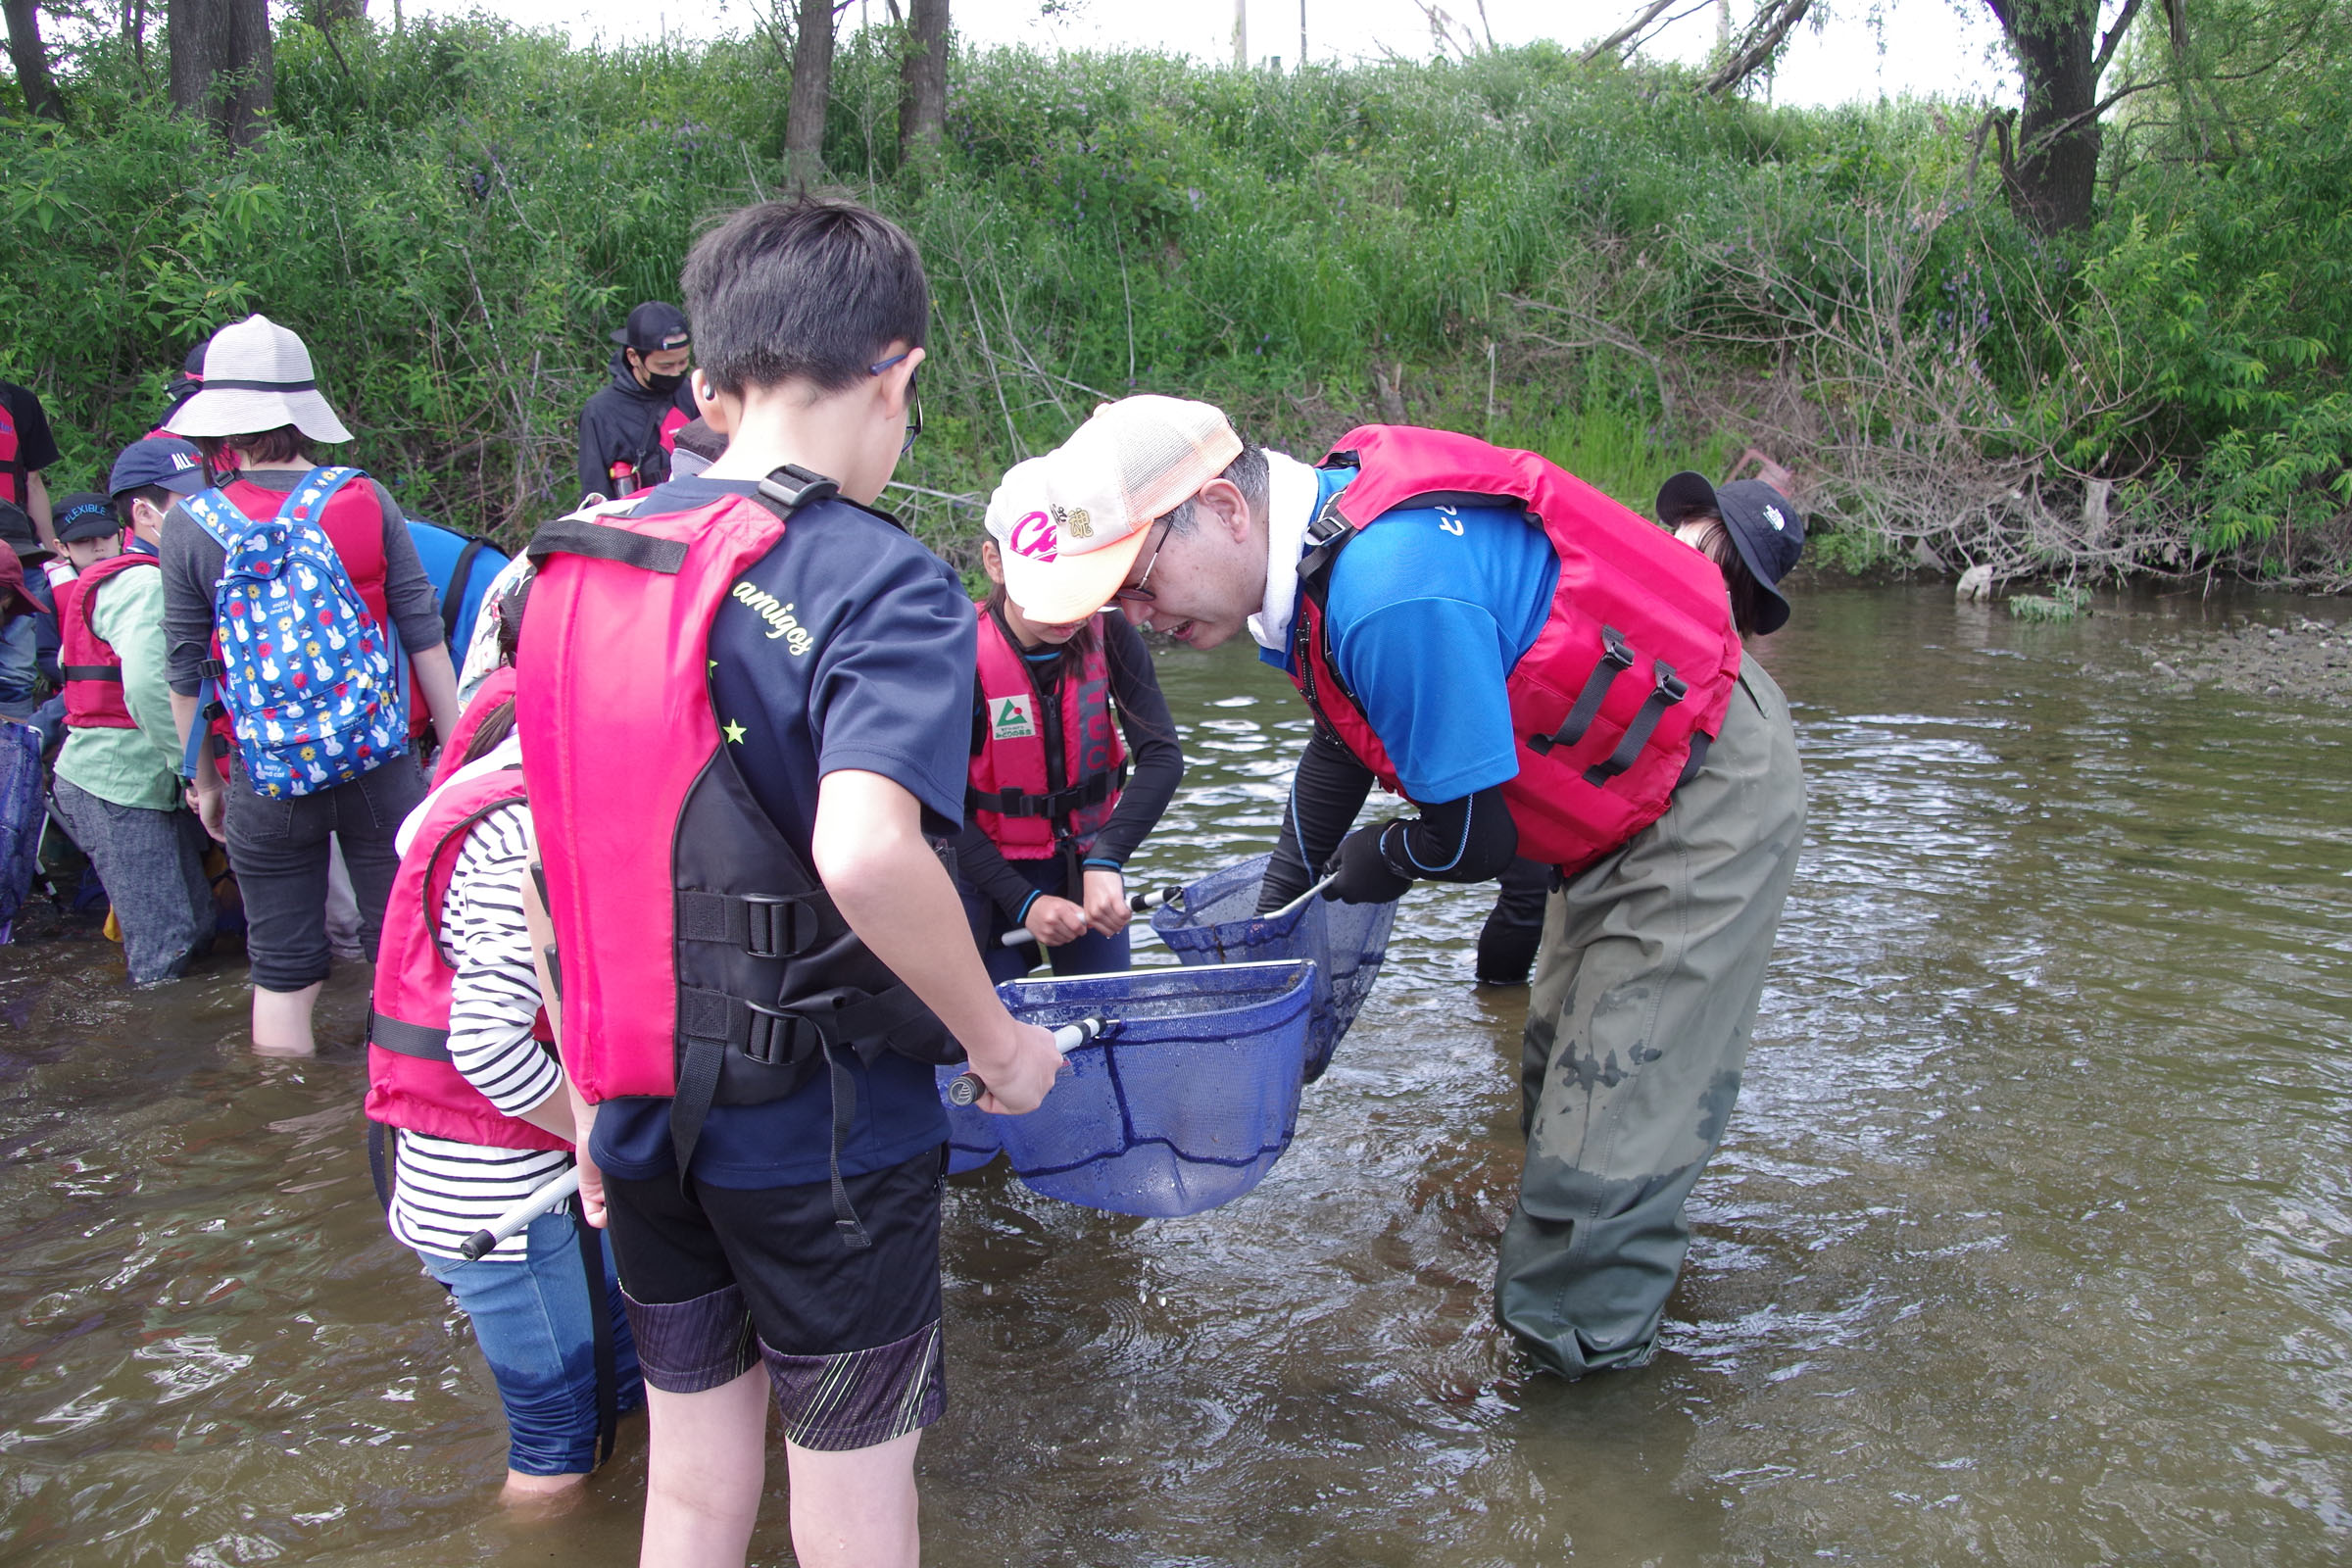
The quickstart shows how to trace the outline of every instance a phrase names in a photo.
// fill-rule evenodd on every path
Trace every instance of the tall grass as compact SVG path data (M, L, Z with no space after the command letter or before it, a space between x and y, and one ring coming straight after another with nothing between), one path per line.
M964 53L953 70L945 159L920 172L896 167L896 36L858 32L838 56L825 157L833 178L904 222L923 250L937 296L925 434L894 499L940 543L968 534L997 472L1062 438L1102 399L1145 388L1217 400L1254 436L1311 454L1354 422L1403 416L1535 447L1637 506L1675 466L1712 469L1759 434L1815 466L1826 525L1849 528L1849 561L1931 543L1957 556L2015 519L1903 521L1944 502L1871 489L1878 454L1910 446L1916 466L1984 464L2002 493L2116 473L2119 517L2137 494L2196 513L2209 451L2248 473L2246 513L2289 478L2254 429L2241 462L2177 374L2169 391L2099 362L2077 341L2087 301L2155 313L2205 277L2178 231L2193 202L2071 251L2023 237L1968 180L1970 124L1920 105L1815 113L1703 99L1676 71L1589 71L1548 46L1448 62L1271 73L1203 69L1158 57ZM152 77L103 42L71 71L72 127L9 122L9 221L0 227L0 307L18 326L1 371L38 387L61 426L65 484L92 477L111 447L148 427L167 371L217 323L258 308L305 333L365 463L429 515L513 538L569 502L573 416L604 374L607 331L637 299L675 296L679 260L710 216L779 188L784 58L765 34L704 46L581 49L482 19L338 33L338 51L297 21L279 38L276 130L234 157L163 110ZM2263 392L2324 413L2341 364L2323 355L2269 376Z

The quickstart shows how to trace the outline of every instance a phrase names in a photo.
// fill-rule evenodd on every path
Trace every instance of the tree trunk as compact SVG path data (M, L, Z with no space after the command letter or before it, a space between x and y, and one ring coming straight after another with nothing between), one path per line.
M903 86L900 111L900 154L902 167L935 155L943 140L949 50L950 0L911 0L907 44L903 63Z
M51 74L39 29L36 0L5 0L9 53L28 114L61 122L65 119L64 103Z
M832 0L799 0L797 33L793 58L785 142L788 177L794 185L804 189L817 181L822 173L822 146L829 103L830 79L834 39Z
M2084 228L2091 220L2101 135L2095 115L2099 68L2096 52L2098 0L1987 0L2007 36L2024 79L2024 106L2017 128L2015 165L2007 173L2011 208L2020 220L2046 234Z
M172 105L181 112L201 117L234 145L248 145L259 136L273 99L272 59L267 0L170 0L167 14L170 54L170 92Z

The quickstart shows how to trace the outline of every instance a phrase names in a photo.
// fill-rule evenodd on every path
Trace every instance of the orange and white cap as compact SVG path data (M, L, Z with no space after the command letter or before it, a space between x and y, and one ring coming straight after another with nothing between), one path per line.
M1244 445L1221 411L1208 404L1155 395L1139 395L1103 405L1060 448L1008 469L990 503L986 522L1003 555L1007 595L1030 619L1054 625L1084 620L1110 600L1129 574L1153 522L1189 499L1240 456Z

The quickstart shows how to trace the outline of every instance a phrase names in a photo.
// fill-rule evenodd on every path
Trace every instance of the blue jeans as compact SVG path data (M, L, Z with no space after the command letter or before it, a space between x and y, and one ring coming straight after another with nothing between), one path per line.
M1108 938L1089 929L1071 943L1043 950L1054 975L1064 976L1123 972L1131 967L1129 931ZM998 938L1019 926L992 906L988 923L990 935L983 949L984 967L993 983L1025 977L1036 962L1040 945L1034 942L1010 949L999 946ZM1056 857L1044 859L1009 861L1012 868L1042 892L1060 897L1064 891L1063 861Z
M586 1473L595 1467L597 1429L595 1363L589 1292L572 1216L562 1210L535 1218L526 1230L528 1255L520 1261L487 1259L470 1263L446 1255L418 1252L429 1274L448 1290L471 1321L477 1341L497 1384L510 1427L510 1468L522 1474L540 1476ZM627 1327L610 1240L601 1234L608 1310L612 1327L619 1410L633 1410L643 1403L643 1390L633 1343Z

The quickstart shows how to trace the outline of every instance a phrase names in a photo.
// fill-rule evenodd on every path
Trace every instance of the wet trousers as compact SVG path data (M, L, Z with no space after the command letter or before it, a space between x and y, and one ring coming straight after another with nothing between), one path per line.
M91 860L118 917L129 980L136 985L158 984L179 978L191 957L211 950L217 921L216 902L203 863L206 835L191 813L120 805L98 797L60 777L54 781L53 807L68 831Z
M1751 657L1706 762L1658 822L1549 896L1523 1048L1523 1126L1529 1140L1519 1200L1500 1244L1496 1314L1543 1364L1569 1377L1647 1362L1690 1238L1683 1204L1721 1140L1736 1101L1775 932L1797 858L1804 813L1803 783L1786 698Z

